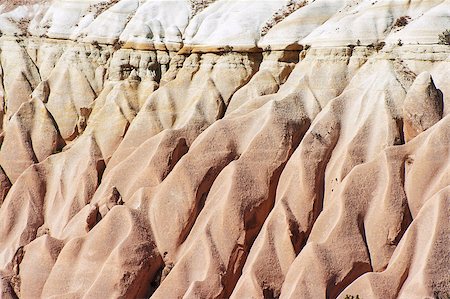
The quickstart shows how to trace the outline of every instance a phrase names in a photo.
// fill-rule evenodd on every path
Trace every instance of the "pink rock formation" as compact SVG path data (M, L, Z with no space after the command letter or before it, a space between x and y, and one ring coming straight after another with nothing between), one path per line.
M402 1L392 0L364 1L297 0L267 1L184 0L34 1L0 1L0 119L0 284L1 298L448 298L450 292L450 48L438 36L450 27L450 2L439 0Z

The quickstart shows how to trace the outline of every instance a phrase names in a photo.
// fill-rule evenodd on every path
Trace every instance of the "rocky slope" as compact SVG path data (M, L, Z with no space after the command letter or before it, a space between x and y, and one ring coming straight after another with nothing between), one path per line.
M0 2L0 108L1 123L0 174L0 287L2 298L355 298L448 298L450 290L450 48L438 36L450 27L450 0L280 0L276 1L200 0L93 0L4 0Z

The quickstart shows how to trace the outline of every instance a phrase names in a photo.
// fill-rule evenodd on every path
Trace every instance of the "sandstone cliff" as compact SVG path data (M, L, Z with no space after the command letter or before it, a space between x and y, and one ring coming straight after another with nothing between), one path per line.
M441 33L450 28L450 0L189 0L1 0L0 5L0 287L2 298L356 298L447 298L450 293L450 50Z

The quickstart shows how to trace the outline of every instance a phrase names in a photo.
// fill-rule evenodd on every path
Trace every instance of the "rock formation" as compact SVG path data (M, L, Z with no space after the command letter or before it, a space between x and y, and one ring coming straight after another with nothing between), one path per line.
M450 48L439 35L450 28L450 0L280 0L276 1L204 0L4 0L0 2L0 291L3 298L448 298L450 291Z

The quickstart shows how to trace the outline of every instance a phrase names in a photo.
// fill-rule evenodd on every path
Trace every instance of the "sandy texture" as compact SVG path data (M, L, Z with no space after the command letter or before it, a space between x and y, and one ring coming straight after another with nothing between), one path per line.
M438 44L438 35L450 26L450 2L441 0L318 1L157 0L65 1L0 1L0 187L0 298L356 298L448 298L450 287L450 45Z

